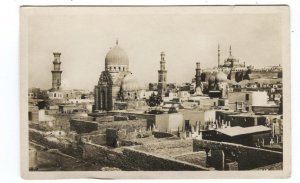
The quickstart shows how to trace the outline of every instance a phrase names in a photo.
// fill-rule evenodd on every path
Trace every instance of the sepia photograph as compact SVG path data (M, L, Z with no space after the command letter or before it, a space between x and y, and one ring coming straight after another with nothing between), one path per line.
M290 42L289 6L280 6L89 6L24 6L20 8L20 73L21 107L21 161L22 177L30 179L81 178L145 178L149 179L168 178L212 178L216 175L220 178L289 178L291 166L290 140Z

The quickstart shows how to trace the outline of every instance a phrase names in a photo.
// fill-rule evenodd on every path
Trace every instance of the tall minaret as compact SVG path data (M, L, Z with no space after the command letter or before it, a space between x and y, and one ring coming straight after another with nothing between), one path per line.
M196 88L199 87L201 87L201 71L200 62L197 62L196 65L196 73L195 77L196 81Z
M218 67L220 67L220 46L218 42Z
M160 70L158 70L158 94L162 96L165 96L166 89L167 83L166 84L167 76L167 71L165 67L165 53L163 52L161 52Z
M52 90L60 90L61 82L61 77L62 71L60 70L61 60L60 62L60 57L61 53L59 53L55 52L54 54L53 52L54 58L53 64L54 68L51 72L52 72Z
M229 56L232 56L231 46L230 44L229 52Z

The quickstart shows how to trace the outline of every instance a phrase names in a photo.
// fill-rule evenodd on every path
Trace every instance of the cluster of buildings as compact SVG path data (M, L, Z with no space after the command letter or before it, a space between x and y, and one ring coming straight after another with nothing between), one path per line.
M65 90L61 87L62 79L60 53L54 53L52 76L52 88L46 92L36 89L29 89L29 115L30 128L43 131L49 131L60 132L54 137L67 139L71 142L69 146L84 148L86 144L113 148L128 147L139 145L155 144L164 141L167 145L169 141L177 140L176 142L186 144L181 148L193 148L190 143L193 139L223 143L234 143L242 146L261 149L265 153L265 149L282 153L283 133L282 98L282 66L276 66L256 69L252 66L246 66L246 62L242 63L232 55L231 45L228 58L221 65L220 60L220 48L218 44L218 63L216 67L207 69L202 68L200 62L196 62L195 76L190 83L167 83L166 52L160 52L160 67L158 71L158 82L149 84L148 88L141 87L135 75L130 71L128 54L118 45L118 40L115 46L110 49L105 58L105 69L101 73L93 92L78 90ZM212 153L206 149L205 163L201 162L202 167L220 169L215 167L208 161ZM154 108L147 105L153 95L162 98ZM240 167L226 168L229 170L245 168L239 160L233 158L230 162L240 163ZM177 145L172 142L172 148ZM175 148L175 150L181 151L183 149ZM150 112L154 110L160 113Z

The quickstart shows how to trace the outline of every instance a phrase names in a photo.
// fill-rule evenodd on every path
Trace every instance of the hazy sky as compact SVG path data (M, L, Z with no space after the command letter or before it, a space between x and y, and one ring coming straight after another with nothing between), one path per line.
M212 67L217 65L217 46L220 42L221 50L221 64L228 56L229 45L232 44L232 54L242 62L259 67L281 64L282 56L282 35L282 22L280 14L272 13L255 13L255 8L244 14L239 9L227 8L223 9L219 8L170 8L166 7L160 8L76 8L32 8L28 21L29 30L28 35L29 43L28 47L29 53L29 87L39 87L45 89L51 88L51 71L53 67L53 52L61 52L62 81L70 88L93 89L97 83L100 75L104 68L104 60L109 48L114 46L117 38L119 39L119 46L125 50L129 57L129 68L141 84L152 82L157 82L160 57L160 51L166 51L166 66L168 71L167 82L190 82L195 74L195 63L200 62L202 68Z

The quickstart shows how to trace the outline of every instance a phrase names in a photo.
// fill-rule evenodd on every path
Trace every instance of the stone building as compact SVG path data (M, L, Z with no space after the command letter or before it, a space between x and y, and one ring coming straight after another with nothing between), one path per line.
M105 58L105 70L101 74L98 83L94 88L95 96L95 110L102 110L109 111L115 109L115 104L117 104L117 101L121 102L131 100L138 100L139 96L138 92L142 89L138 83L138 82L129 70L129 61L127 53L123 49L118 46L118 41L116 41L116 45L110 49Z
M226 74L227 79L237 81L235 82L239 82L241 81L249 78L248 74L249 74L248 68L246 67L245 62L241 63L240 64L240 60L236 58L232 55L232 50L230 45L229 52L229 56L225 59L223 64L220 63L220 45L218 45L218 66L212 69L206 69L202 71L201 75L201 79L204 83L205 80L206 82L210 79L211 75L214 75L219 72L222 72Z
M228 92L228 82L226 74L223 72L221 71L213 75L211 75L208 79L208 85L207 92L210 97L215 98L227 98Z

